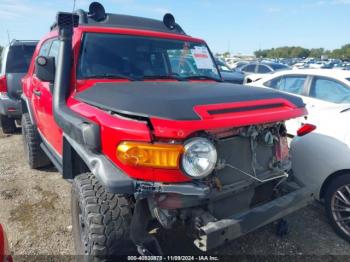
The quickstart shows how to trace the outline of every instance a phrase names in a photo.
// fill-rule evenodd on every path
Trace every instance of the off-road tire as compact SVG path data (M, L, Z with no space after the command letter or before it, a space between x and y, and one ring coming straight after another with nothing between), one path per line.
M349 242L350 242L350 230L345 233L340 227L337 223L333 215L332 210L332 198L336 191L338 191L342 186L346 185L350 185L350 173L348 173L336 177L331 181L327 187L324 200L325 200L325 204L326 214L329 221L335 232L341 237ZM350 215L350 213L346 211L346 216ZM349 195L346 196L349 197Z
M6 134L12 134L16 132L16 129L15 120L10 118L9 117L4 115L0 115L0 124L2 128L3 133Z
M25 154L30 168L35 169L47 166L51 164L49 159L41 148L40 145L41 140L38 132L36 128L32 123L30 117L28 113L24 113L22 116L21 127L22 125L22 136Z
M113 256L130 254L134 248L129 238L130 226L132 216L132 212L130 200L124 196L106 192L104 188L92 173L85 173L75 177L72 186L71 204L73 233L76 254L81 255L86 254L85 260L90 261L96 261L104 260Z

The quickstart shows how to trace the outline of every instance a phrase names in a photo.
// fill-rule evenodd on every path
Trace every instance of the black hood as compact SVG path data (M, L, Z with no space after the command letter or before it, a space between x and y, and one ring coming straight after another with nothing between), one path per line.
M102 109L111 111L122 114L145 117L154 117L175 120L199 120L200 118L193 109L194 106L236 102L283 98L289 101L299 108L304 107L303 101L298 97L282 93L269 89L250 87L225 83L216 83L209 82L205 83L185 82L146 82L136 81L128 83L97 83L91 87L83 91L77 93L75 97L79 100Z

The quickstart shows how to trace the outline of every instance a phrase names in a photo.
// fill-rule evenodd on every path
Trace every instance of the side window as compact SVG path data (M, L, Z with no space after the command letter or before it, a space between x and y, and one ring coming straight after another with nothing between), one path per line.
M56 58L55 59L55 63L57 67L58 51L59 46L59 42L58 40L54 40L52 43L51 47L49 51L48 56Z
M241 71L250 73L254 73L255 71L256 65L254 64L249 64L251 65L247 65L242 68Z
M258 68L257 73L268 73L272 71L266 66L264 65L258 65Z
M52 43L52 39L50 39L48 40L42 44L42 45L39 52L39 56L47 56L51 45Z
M7 54L6 69L6 73L23 73L27 72L34 52L36 47L35 45L19 44L21 45L14 45L10 47L8 52Z
M271 80L265 83L264 85L278 90L281 91L296 94L302 94L304 86L304 84L306 80L306 76L284 76L282 77L278 77Z
M339 82L326 78L319 77L315 77L312 84L310 91L310 97L313 97L322 100L335 103L349 103L350 101L350 87L348 87Z
M262 84L265 86L268 87L275 89L278 89L279 83L281 81L282 77L277 77L275 78L274 78Z

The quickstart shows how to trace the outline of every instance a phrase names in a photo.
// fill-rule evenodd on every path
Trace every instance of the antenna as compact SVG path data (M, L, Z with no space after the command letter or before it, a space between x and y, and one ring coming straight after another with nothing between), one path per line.
M73 10L72 10L74 13L76 5L76 0L73 0Z

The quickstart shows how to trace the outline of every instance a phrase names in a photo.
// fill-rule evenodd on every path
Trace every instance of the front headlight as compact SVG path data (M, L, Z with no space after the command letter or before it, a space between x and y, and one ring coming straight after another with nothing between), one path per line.
M215 167L217 160L217 152L215 147L208 139L204 138L194 138L185 143L184 148L184 152L182 158L181 164L183 169L187 175L194 179L199 179L208 176L212 172Z

